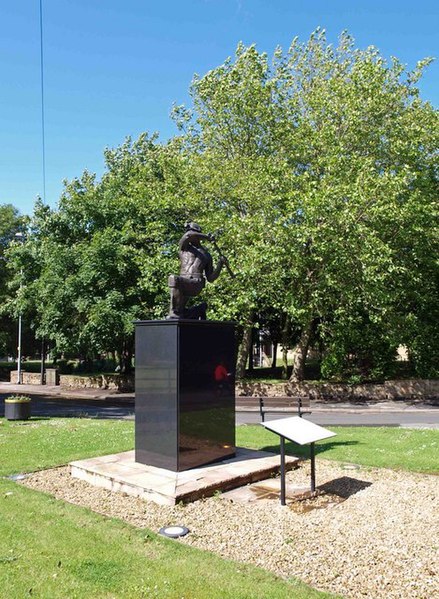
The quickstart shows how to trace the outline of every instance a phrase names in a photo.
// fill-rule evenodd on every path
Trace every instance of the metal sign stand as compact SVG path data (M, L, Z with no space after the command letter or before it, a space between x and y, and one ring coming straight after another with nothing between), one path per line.
M286 505L286 498L285 500L286 492L285 469L285 438L282 436L280 436L280 461L281 459L280 466L280 493L281 505Z
M280 439L280 495L281 505L286 506L285 448L285 438L300 445L310 444L311 478L310 484L311 492L315 492L316 486L315 459L315 442L322 439L329 438L337 434L300 417L291 417L260 423L267 429L279 435Z
M311 492L315 492L315 444L313 441L310 445L310 451L311 471Z

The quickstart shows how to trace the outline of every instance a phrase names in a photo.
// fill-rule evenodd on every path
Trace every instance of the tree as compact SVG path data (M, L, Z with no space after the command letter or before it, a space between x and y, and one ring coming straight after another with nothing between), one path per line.
M22 251L22 260L32 272L27 278L26 293L28 309L36 310L37 335L51 340L54 350L59 353L73 353L87 360L101 353L112 352L117 355L122 371L130 370L134 336L134 320L164 316L168 307L167 274L173 270L174 256L169 245L180 231L176 231L175 220L184 220L184 208L178 203L178 183L172 179L178 176L178 158L170 145L160 146L155 139L143 134L135 143L128 139L120 148L106 151L107 171L100 182L88 172L66 185L57 210L51 210L39 202L36 207L27 242Z
M308 348L317 335L326 347L326 364L340 365L330 371L334 375L342 362L330 358L331 352L340 351L333 340L343 338L348 349L352 339L361 340L359 332L366 322L389 343L367 344L371 374L375 357L382 362L381 352L408 340L404 332L409 322L412 339L423 340L429 315L438 309L431 280L437 276L437 264L431 260L437 183L437 111L420 100L416 84L429 60L420 62L412 73L394 58L389 64L374 47L357 50L351 37L343 32L337 49L327 44L324 32L319 30L304 44L295 39L287 52L276 49L271 66L266 55L258 53L255 47L238 46L235 61L229 60L202 78L195 78L192 88L194 107L192 114L180 107L176 111L193 166L195 191L206 199L206 218L211 224L225 222L228 229L223 241L232 257L238 257L240 280L221 282L213 302L217 310L252 326L254 313L270 307L289 316L293 330L301 330L293 367L292 380L302 380ZM436 352L430 346L421 359L430 361ZM423 298L411 298L419 288L429 291ZM415 253L421 269L414 269L410 258Z
M107 171L100 182L89 173L67 184L56 211L38 205L27 245L20 250L30 270L24 295L37 314L38 333L54 340L59 351L91 352L116 351L127 366L133 348L133 319L163 317L167 306L167 276L177 270L177 243L185 220L196 220L209 233L222 229L220 243L238 277L223 276L205 291L212 317L236 320L241 325L237 375L244 374L253 329L268 312L280 320L273 330L282 331L282 346L296 345L292 380L302 380L309 347L317 340L321 348L326 376L385 376L397 345L406 344L417 372L434 374L439 341L433 330L437 313L437 168L438 112L420 99L416 84L429 60L421 61L411 73L397 60L386 61L375 48L356 49L352 38L344 32L336 48L328 44L323 31L317 30L305 44L295 39L287 51L276 49L272 60L252 46L238 45L236 56L202 77L195 77L191 88L193 110L178 105L173 112L181 133L167 144L159 144L156 137L143 136L105 153Z
M175 115L181 130L192 185L191 196L197 198L196 206L202 208L199 217L210 231L222 230L221 242L232 265L240 274L233 280L225 274L207 292L213 317L236 320L241 326L241 340L237 369L238 375L243 376L257 314L282 302L277 295L281 290L278 273L281 268L277 251L273 243L278 216L283 210L285 191L282 186L282 166L276 156L273 125L276 121L277 107L272 101L273 87L266 55L258 53L254 47L246 48L239 44L235 62L229 60L203 77L194 79L191 90L194 103L193 115L182 107L176 108Z
M4 307L8 293L8 286L11 276L8 266L6 251L9 245L14 238L15 234L22 230L23 220L16 208L10 204L2 204L0 207L0 306ZM0 355L11 354L15 353L15 344L13 340L15 337L14 324L9 315L5 313L3 309L0 309Z

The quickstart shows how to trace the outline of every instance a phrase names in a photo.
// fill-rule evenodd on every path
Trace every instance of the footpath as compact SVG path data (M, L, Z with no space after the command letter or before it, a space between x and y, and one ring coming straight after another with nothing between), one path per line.
M0 395L20 394L25 395L39 395L68 400L82 400L101 401L108 405L124 403L134 405L135 393L123 393L116 390L100 389L82 389L62 388L60 386L15 384L7 382L0 382ZM311 412L326 412L363 413L426 411L439 415L439 400L405 399L377 401L339 401L338 402L311 400L310 405ZM249 406L244 397L236 396L236 412L258 412L258 407ZM275 398L271 398L271 405L276 408ZM282 411L281 406L278 411Z

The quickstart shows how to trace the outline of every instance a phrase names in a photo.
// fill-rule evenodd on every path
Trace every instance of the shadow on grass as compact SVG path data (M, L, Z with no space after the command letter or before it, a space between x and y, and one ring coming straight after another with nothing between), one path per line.
M49 417L37 416L31 416L29 419L25 420L10 420L6 421L8 422L12 425L24 426L31 425L34 423L41 421L48 421L53 419Z
M348 446L358 445L361 443L357 441L327 441L327 442L315 444L315 454L317 455L323 453L339 446L347 447ZM292 442L286 442L285 447L286 453L298 457L309 458L310 452L310 445L299 445ZM261 451L265 451L275 453L279 453L279 443L274 445L268 445L261 448Z

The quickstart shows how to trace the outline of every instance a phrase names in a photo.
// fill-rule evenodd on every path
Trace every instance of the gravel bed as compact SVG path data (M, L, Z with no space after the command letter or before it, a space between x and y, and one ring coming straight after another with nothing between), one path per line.
M176 541L214 552L226 558L256 564L285 578L297 577L318 589L333 592L346 598L401 599L431 599L439 596L438 568L439 564L439 477L380 469L370 469L338 464L319 459L316 466L319 489L317 497L281 506L278 499L265 499L244 503L218 496L185 505L161 506L124 495L93 487L82 481L71 478L68 468L64 467L35 473L20 483L29 487L52 494L59 499L89 508L104 515L120 518L136 526L158 531L164 525L185 525L191 530L190 534ZM305 462L297 469L287 474L287 482L295 486L309 484L309 464Z

